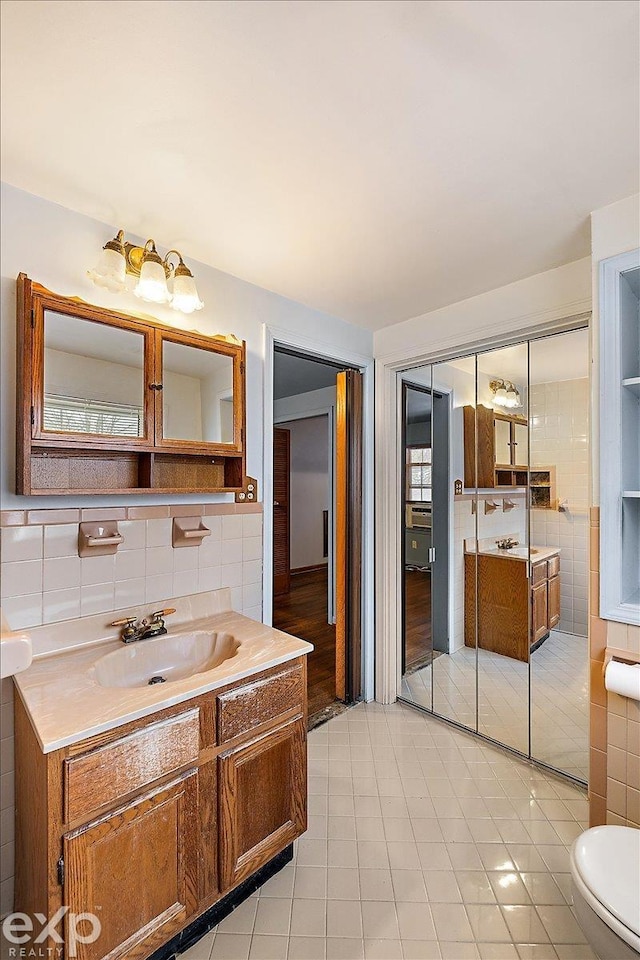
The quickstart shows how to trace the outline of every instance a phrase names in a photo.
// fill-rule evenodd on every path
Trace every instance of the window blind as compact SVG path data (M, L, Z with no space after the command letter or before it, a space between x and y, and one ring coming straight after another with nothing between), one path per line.
M45 395L43 422L44 430L56 432L71 432L130 437L138 437L143 435L143 409L132 405L119 404L105 401L90 400L53 395Z

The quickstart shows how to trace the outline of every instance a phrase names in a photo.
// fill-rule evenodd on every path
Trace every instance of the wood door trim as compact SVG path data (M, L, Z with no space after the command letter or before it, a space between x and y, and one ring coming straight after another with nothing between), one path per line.
M347 635L347 530L348 517L347 490L348 435L347 388L346 373L339 373L336 379L336 550L335 554L336 576L336 699L344 701L346 697L346 657Z
M273 448L274 448L273 485L274 494L272 510L273 522L273 599L289 592L291 575L290 560L290 530L291 526L290 509L290 473L291 469L290 448L290 430L280 427L274 427ZM281 508L286 510L286 544L284 549L286 557L286 569L276 574L276 566L279 559L279 552L276 548L278 540L278 525L276 521L276 511ZM282 505L276 496L281 497L277 492L279 485L276 481L280 454L276 455L276 442L286 439L286 453L284 458L286 465L286 504Z
M351 701L358 699L361 694L362 568L362 374L354 369L338 373L336 390L336 699Z

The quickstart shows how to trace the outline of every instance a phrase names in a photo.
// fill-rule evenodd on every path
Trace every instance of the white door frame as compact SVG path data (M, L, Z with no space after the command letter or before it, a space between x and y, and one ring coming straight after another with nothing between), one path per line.
M385 703L395 702L400 689L401 675L402 609L400 560L402 556L401 500L398 491L402 490L403 452L401 448L402 434L402 398L400 373L413 366L443 362L472 353L509 345L531 338L573 329L590 317L590 304L585 303L582 312L568 315L559 309L555 317L550 317L550 311L479 328L477 337L466 340L458 335L415 344L408 344L392 354L376 358L375 404L376 478L376 629L375 633L376 661L375 700Z
M264 466L263 489L264 513L263 558L263 621L271 625L272 611L273 518L271 507L273 499L274 363L274 348L278 345L343 365L359 369L363 372L363 529L362 584L363 607L362 612L363 696L366 701L374 698L375 617L374 532L375 502L374 497L374 362L372 358L340 347L333 348L325 342L265 323L263 327L264 387L263 462Z

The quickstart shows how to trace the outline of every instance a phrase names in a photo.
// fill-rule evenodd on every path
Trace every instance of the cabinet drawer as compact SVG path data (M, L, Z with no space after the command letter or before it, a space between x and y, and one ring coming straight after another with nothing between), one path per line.
M560 556L554 556L548 560L548 577L550 578L554 577L558 575L560 570Z
M69 823L88 816L97 811L173 772L188 765L197 763L199 752L199 709L192 709L184 713L150 725L143 729L87 753L64 761L65 822Z
M305 693L303 667L298 665L276 675L244 686L220 695L217 699L217 722L219 738L221 743L254 729L266 721L273 719L296 707L302 709Z
M533 586L535 586L547 579L547 561L542 561L532 565L531 574L531 581Z

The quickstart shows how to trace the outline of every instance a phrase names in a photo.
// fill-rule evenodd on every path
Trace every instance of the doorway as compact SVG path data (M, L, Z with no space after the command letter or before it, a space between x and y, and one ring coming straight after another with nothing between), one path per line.
M449 590L449 505L448 500L449 478L449 398L447 394L434 389L431 383L422 385L403 381L403 427L402 444L404 453L403 504L402 516L404 523L403 535L402 612L402 674L413 673L429 665L440 653L448 652L449 642L448 604Z
M360 582L361 518L359 510L362 476L360 403L357 388L360 374L343 366L286 349L274 349L273 538L272 622L275 627L309 641L315 648L307 659L309 723L313 727L341 710L345 704L360 697ZM350 528L359 536L345 535L348 511L351 516ZM354 499L359 496L356 515L353 514Z

